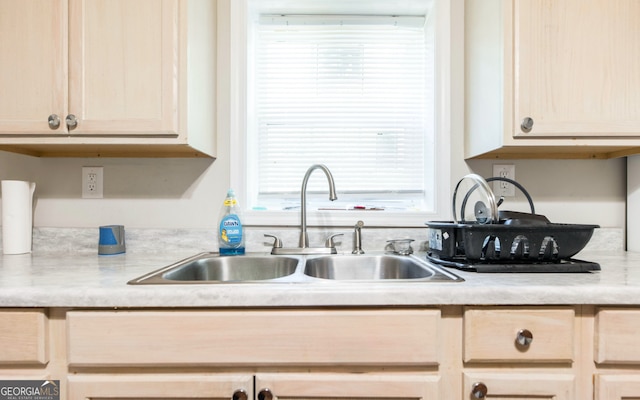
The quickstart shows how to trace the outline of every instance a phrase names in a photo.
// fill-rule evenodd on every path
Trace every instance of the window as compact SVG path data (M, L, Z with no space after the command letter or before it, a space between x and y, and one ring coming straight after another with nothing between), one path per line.
M445 135L438 136L438 88L436 56L437 13L433 1L408 0L400 10L386 1L357 0L352 2L321 1L272 2L282 8L271 7L268 1L248 0L246 12L246 93L244 118L245 139L236 141L237 154L244 154L245 174L240 181L245 183L244 204L250 211L248 224L257 223L252 217L260 214L274 216L284 213L296 215L300 205L300 188L304 174L312 164L325 164L334 176L339 199L335 202L328 202L326 178L319 172L312 174L307 191L308 210L320 210L329 215L321 218L335 222L353 209L363 207L381 210L385 217L405 217L407 221L399 225L422 225L428 216L438 215L439 176L448 177L448 164L437 162L449 142Z

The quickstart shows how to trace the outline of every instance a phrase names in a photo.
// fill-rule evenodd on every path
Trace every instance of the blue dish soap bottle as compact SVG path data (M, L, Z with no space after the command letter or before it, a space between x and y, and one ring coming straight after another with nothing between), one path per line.
M243 255L245 252L245 241L242 222L241 223L239 206L233 190L229 189L226 196L223 207L222 214L218 228L219 251L220 255Z

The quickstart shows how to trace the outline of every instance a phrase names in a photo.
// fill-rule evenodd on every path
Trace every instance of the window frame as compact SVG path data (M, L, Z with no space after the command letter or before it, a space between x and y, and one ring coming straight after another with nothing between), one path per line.
M361 218L370 226L401 227L423 227L427 220L444 220L450 218L451 135L452 115L451 109L452 67L451 57L452 35L452 6L449 0L435 0L432 14L437 20L435 27L435 133L435 212L413 211L311 210L307 209L307 222L309 226L350 226ZM248 87L247 83L249 78L247 45L249 32L247 0L219 0L219 8L218 51L218 80L227 79L229 84L218 87L218 132L228 132L229 140L230 186L236 190L242 208L247 204L246 187L248 181L246 164L247 150L246 144ZM243 208L243 221L246 226L285 226L300 225L300 208L289 211L275 211L253 210ZM317 170L311 178L325 179ZM220 104L228 99L228 111ZM303 178L306 171L300 171L300 186ZM340 197L339 182L335 182L337 190ZM231 18L225 19L225 13ZM228 121L224 116L227 111Z

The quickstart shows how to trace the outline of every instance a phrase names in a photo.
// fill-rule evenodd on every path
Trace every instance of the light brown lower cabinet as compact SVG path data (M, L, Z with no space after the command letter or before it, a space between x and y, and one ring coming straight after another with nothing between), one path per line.
M291 399L321 398L326 400L337 399L366 399L381 398L390 400L397 399L434 400L439 399L438 377L421 375L404 374L292 373L260 373L253 376L246 374L198 374L192 373L110 374L83 374L70 376L68 380L68 400L113 399L136 399L140 398L167 399L223 399L246 400Z
M316 398L327 399L373 399L377 398L388 399L416 399L423 400L440 399L439 376L432 375L409 373L400 374L388 373L353 374L292 373L263 373L256 375L256 394L258 399L268 399L271 394L273 398L290 399L312 399Z
M640 353L634 343L640 328L640 307L555 306L446 306L403 308L176 309L101 310L65 309L0 309L0 379L49 379L61 381L61 399L79 400L96 399L230 399L234 400L359 399L468 400L472 399L529 400L621 400L640 398Z
M617 374L604 373L596 375L595 384L595 400L627 400L640 398L640 371L636 371L636 374L623 373Z
M66 314L67 362L73 374L68 377L69 400L153 398L221 398L239 400L303 399L370 399L374 398L432 400L441 398L441 386L438 371L441 330L439 309L292 309L288 310L200 310L70 311ZM241 375L226 374L224 370L239 370ZM132 369L143 373L129 374Z
M4 365L45 365L48 361L48 348L47 344L48 332L48 319L46 313L43 309L15 310L13 309L0 309L0 369Z
M575 400L583 398L578 396L577 377L579 371L577 341L576 311L574 307L465 307L463 317L463 350L465 399L516 399L520 400L533 399ZM579 393L589 392L583 390Z
M439 363L440 309L380 309L376 310L340 309L305 309L301 310L268 310L102 311L71 311L67 313L68 361L71 367L124 367L128 366L147 367L193 367L326 366L348 365L369 366L431 366Z
M640 398L640 349L636 343L640 329L640 309L628 307L601 307L596 310L594 326L595 334L595 342L594 357L597 369L594 381L595 388L594 393L595 400L611 400L634 399Z
M245 374L214 374L192 373L165 373L157 372L145 374L133 373L129 374L123 373L79 374L68 376L67 400L118 399L170 399L174 400L183 399L231 399L235 393L244 393L248 396L253 396L253 379L251 375Z
M571 400L576 399L576 380L574 375L570 374L554 373L550 371L520 371L518 372L473 372L464 374L464 385L468 390L466 399L495 399L540 400L544 399L555 400Z

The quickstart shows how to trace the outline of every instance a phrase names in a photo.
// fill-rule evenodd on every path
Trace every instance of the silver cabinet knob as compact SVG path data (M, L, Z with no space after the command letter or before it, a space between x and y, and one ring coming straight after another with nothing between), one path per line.
M488 388L487 387L484 383L480 382L476 382L472 384L472 389L471 393L474 399L484 399L486 396L488 392Z
M274 396L270 389L266 388L260 391L257 396L258 400L273 400Z
M50 128L50 129L54 130L59 128L60 124L60 119L58 115L56 114L50 114L48 118L48 124Z
M248 398L246 391L242 389L237 389L233 394L231 400L247 400Z
M65 120L65 121L69 130L71 130L77 127L78 122L76 116L72 114L68 114Z
M526 133L530 132L532 129L534 124L534 120L530 117L526 117L522 120L521 125L521 130Z
M533 339L533 337L532 332L527 329L522 329L518 331L516 338L517 343L521 346L528 347L531 343Z

